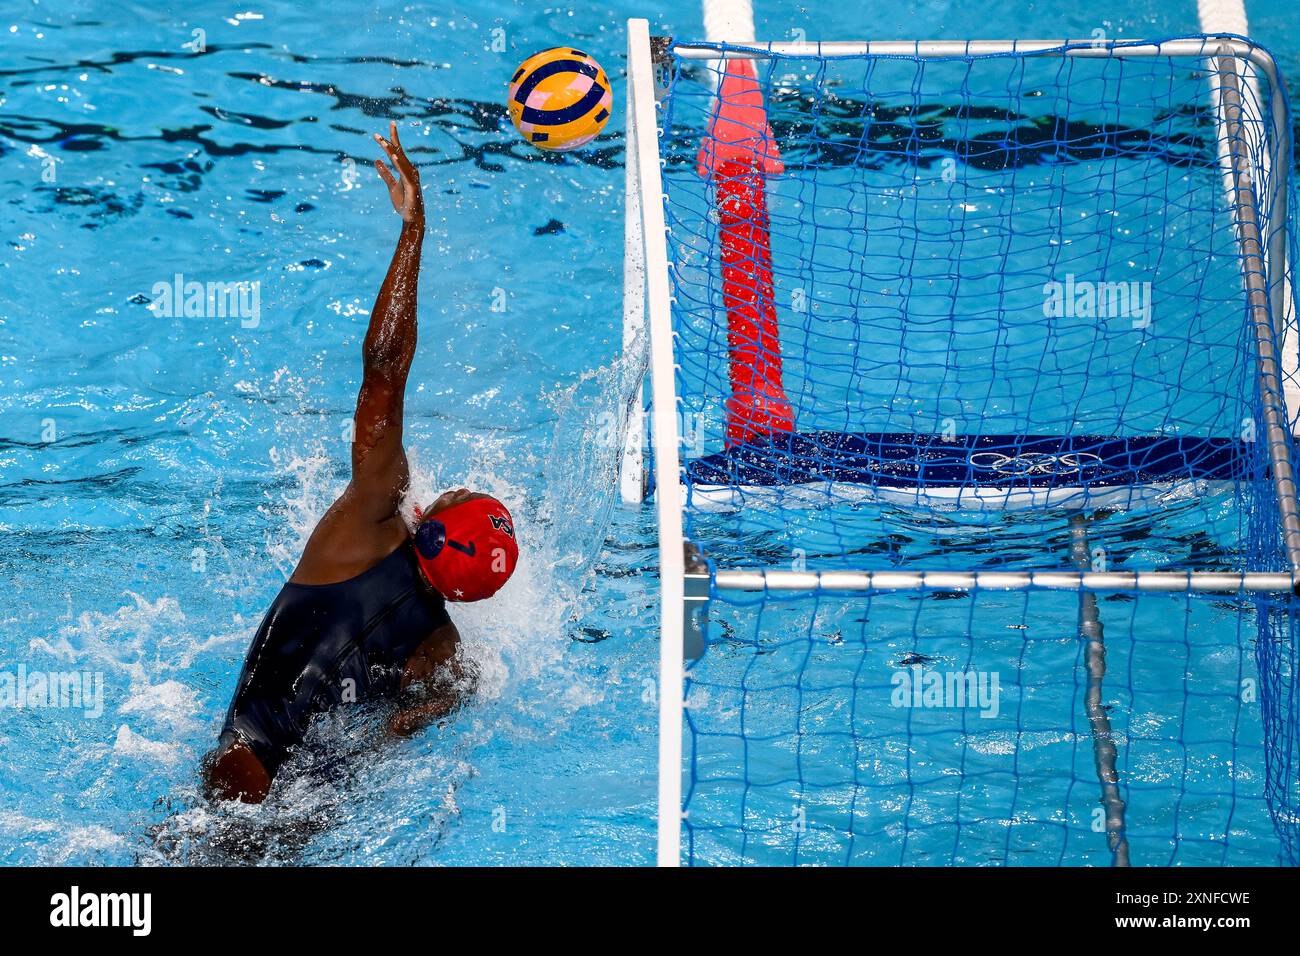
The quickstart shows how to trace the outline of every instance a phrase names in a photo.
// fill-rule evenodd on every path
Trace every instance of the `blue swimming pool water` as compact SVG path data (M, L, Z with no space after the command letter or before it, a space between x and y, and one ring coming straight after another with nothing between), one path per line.
M87 0L0 18L0 589L0 667L103 673L104 714L32 709L0 713L0 858L6 863L648 863L654 858L656 593L653 515L613 508L613 413L620 336L622 117L590 151L546 160L519 143L503 113L503 90L515 63L539 47L575 43L596 55L621 89L625 18L649 10L635 3L596 3L577 9L523 3L414 5L263 2L235 8L199 0L179 13ZM456 617L485 675L478 698L445 727L397 744L377 744L367 712L326 719L264 807L212 810L196 798L195 767L214 739L253 627L290 570L312 522L346 480L344 431L359 380L360 337L396 232L385 196L372 181L370 133L393 117L422 168L430 213L418 352L407 411L417 499L465 482L498 493L516 510L528 557L502 598ZM1063 4L929 4L861 11L848 5L810 5L789 21L758 11L759 33L890 37L1090 34L1091 14ZM154 286L179 274L198 281L261 282L258 320L156 317L147 307ZM1194 31L1195 4L1159 0L1101 25L1118 36ZM1281 0L1249 7L1257 32L1293 74L1300 40ZM685 37L702 30L695 3L655 4L656 27ZM1248 819L1241 862L1271 862L1277 853L1258 814ZM1236 667L1236 640L1216 667ZM908 547L934 547L922 530Z

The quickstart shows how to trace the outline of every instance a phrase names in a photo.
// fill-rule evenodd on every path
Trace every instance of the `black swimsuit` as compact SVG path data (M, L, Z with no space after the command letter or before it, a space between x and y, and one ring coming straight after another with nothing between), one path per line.
M247 744L272 776L293 746L302 741L312 715L341 703L397 694L406 661L425 639L450 620L442 597L422 582L409 541L371 568L350 580L328 585L285 584L265 615L250 649L222 730L221 745L237 738Z

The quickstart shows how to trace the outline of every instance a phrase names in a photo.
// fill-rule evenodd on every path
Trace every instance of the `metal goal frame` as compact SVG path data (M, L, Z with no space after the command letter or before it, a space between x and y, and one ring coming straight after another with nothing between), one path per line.
M660 629L657 859L660 866L679 866L682 813L682 754L684 661L703 652L699 617L716 591L826 591L850 594L890 590L1049 589L1073 591L1236 592L1300 593L1300 516L1291 451L1291 423L1300 418L1300 379L1288 263L1291 148L1286 90L1272 55L1246 38L1227 34L1154 41L1083 40L861 41L679 44L650 34L648 20L628 20L628 97L625 176L624 350L648 348L649 422L641 402L634 403L623 446L619 482L624 503L641 504L653 479L658 531L661 602ZM1236 239L1241 254L1245 317L1252 326L1265 440L1287 571L1203 572L980 571L802 571L710 567L684 535L678 399L675 390L674 332L655 74L669 53L688 60L763 59L774 56L960 58L1016 54L1049 57L1174 57L1209 62L1214 110L1219 119L1218 149L1226 200L1234 211ZM1253 165L1244 138L1243 115L1249 103L1260 103L1257 75L1268 81L1268 138L1260 166ZM1260 226L1257 182L1268 183L1267 223ZM644 443L648 424L654 474L647 472Z

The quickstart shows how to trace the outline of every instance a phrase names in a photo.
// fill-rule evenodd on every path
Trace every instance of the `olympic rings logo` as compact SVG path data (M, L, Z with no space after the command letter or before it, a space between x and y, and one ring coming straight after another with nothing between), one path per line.
M968 461L973 467L1007 477L1040 476L1061 476L1075 474L1088 467L1099 466L1102 462L1101 456L1090 453L1028 453L1015 456L992 452L978 452L969 456Z

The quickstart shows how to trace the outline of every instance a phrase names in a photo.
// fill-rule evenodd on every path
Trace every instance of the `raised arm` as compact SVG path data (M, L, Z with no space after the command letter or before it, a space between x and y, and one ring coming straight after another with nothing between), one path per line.
M355 413L355 439L352 446L352 478L347 494L358 514L381 522L395 515L410 477L403 442L403 407L405 386L416 348L417 332L417 288L425 221L418 172L404 154L395 124L391 123L389 140L376 133L375 138L394 167L391 172L382 160L376 160L377 170L388 188L395 211L401 216L403 225L390 266L378 294L363 345L364 375Z

